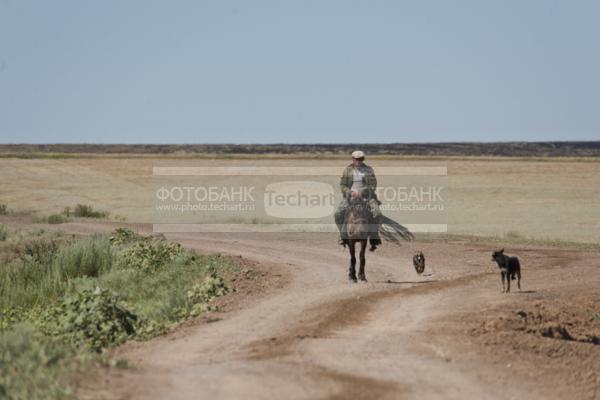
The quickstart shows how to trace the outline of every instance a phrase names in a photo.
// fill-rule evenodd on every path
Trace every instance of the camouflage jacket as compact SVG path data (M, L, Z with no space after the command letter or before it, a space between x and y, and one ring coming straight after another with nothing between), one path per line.
M349 164L344 170L340 180L340 187L344 198L350 197L351 188L353 183L353 171L354 167L353 164ZM365 186L369 189L369 195L377 199L376 192L377 184L377 180L373 168L363 163L363 164L360 168L365 172L364 181Z

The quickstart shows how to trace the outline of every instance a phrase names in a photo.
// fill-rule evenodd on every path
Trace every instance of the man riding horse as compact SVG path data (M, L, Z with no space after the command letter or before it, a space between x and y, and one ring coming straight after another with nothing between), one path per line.
M382 214L379 208L380 203L376 196L377 180L373 169L364 163L365 156L362 151L358 150L352 153L352 163L345 168L341 177L340 183L343 199L340 203L335 213L334 218L340 233L339 242L340 245L345 245L345 241L342 235L345 215L350 205L350 200L362 197L368 204L372 220L370 224L371 228L369 233L371 246L370 250L374 251L381 242L379 235L378 229Z

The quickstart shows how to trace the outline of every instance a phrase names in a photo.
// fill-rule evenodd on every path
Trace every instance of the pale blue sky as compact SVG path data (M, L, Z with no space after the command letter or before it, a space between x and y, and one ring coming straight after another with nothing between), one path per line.
M600 1L475 0L471 1L132 1L50 1L0 0L0 143L46 143L63 142L148 143L399 142L546 140L600 140Z

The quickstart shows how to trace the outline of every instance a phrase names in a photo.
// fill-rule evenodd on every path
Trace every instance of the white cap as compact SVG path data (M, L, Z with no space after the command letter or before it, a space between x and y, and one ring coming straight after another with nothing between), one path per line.
M352 157L353 159L357 159L364 158L365 156L363 152L359 150L352 152Z

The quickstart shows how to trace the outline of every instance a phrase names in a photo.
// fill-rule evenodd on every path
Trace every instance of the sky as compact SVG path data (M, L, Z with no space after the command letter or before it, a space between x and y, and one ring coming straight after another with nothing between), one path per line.
M474 0L375 1L327 0L267 1L39 0L0 0L0 143L317 143L600 140L600 1Z

